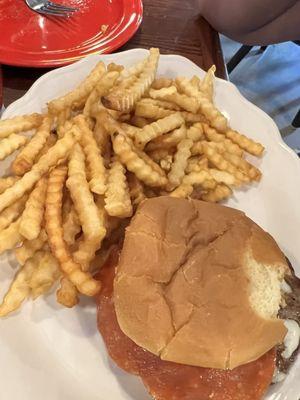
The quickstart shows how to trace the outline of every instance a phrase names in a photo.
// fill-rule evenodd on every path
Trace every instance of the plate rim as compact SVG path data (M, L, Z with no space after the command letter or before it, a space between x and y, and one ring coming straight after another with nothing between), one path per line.
M126 28L121 35L112 38L105 49L90 49L86 54L63 58L50 58L45 61L39 60L39 56L21 57L15 58L14 53L10 52L9 54L14 54L11 56L5 56L5 51L1 52L0 59L0 64L11 66L20 67L37 68L41 69L46 68L58 68L72 64L91 55L100 54L109 54L111 53L125 44L133 37L139 28L143 20L144 7L142 0L132 0L135 7L135 17ZM79 51L80 49L76 50L73 50L74 53ZM28 52L23 53L21 55L28 54Z

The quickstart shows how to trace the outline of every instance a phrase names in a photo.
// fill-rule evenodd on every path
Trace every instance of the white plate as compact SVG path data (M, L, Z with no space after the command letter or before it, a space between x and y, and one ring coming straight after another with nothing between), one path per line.
M51 294L47 298L27 303L18 314L0 321L0 371L1 381L0 398L18 400L130 400L145 400L150 399L143 386L138 379L118 369L109 359L96 326L96 310L92 301L86 300L72 310L63 309L56 305L55 295ZM300 163L294 152L283 143L276 125L265 113L247 101L231 83L218 79L216 83L216 104L229 118L232 127L263 143L267 150L262 160L253 159L254 163L260 167L263 173L262 181L258 185L247 190L236 192L227 204L244 211L259 224L273 235L300 275L300 246L298 232L300 228ZM68 91L81 81L99 60L130 65L142 59L146 54L145 50L137 49L117 54L91 56L72 65L51 71L39 79L32 87L25 96L8 107L3 116L5 118L20 114L43 111L46 102ZM269 391L266 400L298 400L300 392L300 358L284 383L273 386ZM170 55L161 57L158 73L169 76L184 75L189 77L195 74L203 76L204 72L190 61L180 56ZM13 273L13 257L2 256L0 269L1 293L3 294ZM6 165L2 163L1 170L5 169Z

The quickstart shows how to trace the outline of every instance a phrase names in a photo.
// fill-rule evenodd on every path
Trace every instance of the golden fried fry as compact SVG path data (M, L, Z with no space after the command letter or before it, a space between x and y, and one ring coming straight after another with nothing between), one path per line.
M143 185L137 178L133 173L128 173L128 183L130 195L131 200L133 205L136 206L140 204L146 197L144 193L144 187Z
M135 143L137 147L142 148L150 141L156 138L181 126L184 122L183 118L181 117L180 113L175 113L162 119L160 119L150 124L145 126L141 131L136 134L135 139Z
M151 88L158 90L160 89L169 87L173 85L173 80L166 77L161 77L154 80L151 86Z
M143 70L137 79L130 87L125 88L118 88L118 86L109 93L108 96L104 97L102 101L105 106L112 109L120 111L127 112L131 110L136 102L137 102L150 87L154 80L157 68L159 57L159 50L155 48L151 48L149 56Z
M15 254L16 258L20 265L24 265L26 261L32 257L39 250L44 246L47 240L47 235L44 229L42 229L39 235L36 239L30 241L28 240L24 240L21 246L15 249Z
M254 166L244 159L240 157L235 154L228 153L224 153L223 156L226 160L230 162L242 171L247 175L248 175L251 180L254 180L259 181L261 177L261 173L259 169Z
M76 288L72 282L67 278L63 277L60 282L60 288L57 290L56 294L57 302L66 307L71 308L75 306L79 301L78 292Z
M198 172L192 172L186 175L183 180L182 184L189 184L195 186L199 186L199 185L204 187L204 184L206 189L214 189L217 185L215 180L213 179L208 170L207 170L202 169L204 170L202 170Z
M181 109L181 107L171 101L162 100L150 98L143 98L141 101L144 103L158 107L163 108L166 110L176 111L180 111ZM172 88L171 93L174 93L174 89L173 90ZM155 93L157 92L152 92Z
M203 138L203 131L202 124L200 123L196 123L190 127L187 131L187 138L193 140L191 141L196 142Z
M231 174L225 171L221 171L217 169L211 168L210 167L209 172L210 174L215 181L219 183L223 183L229 186L235 185L239 184L238 183L235 177Z
M105 194L105 209L110 216L114 216L122 218L126 218L132 215L133 211L129 193L128 185L126 177L126 170L119 161L116 159L112 162L109 173L107 186L107 190Z
M10 224L7 228L0 231L0 254L7 250L13 249L18 243L22 241L22 237L19 231L20 222L20 218L18 218L18 219Z
M87 116L91 115L93 105L98 102L101 101L101 97L106 95L111 88L112 88L120 74L116 71L111 71L106 73L99 79L99 80L90 94L86 102L84 107L83 114Z
M186 137L186 127L183 123L179 128L171 132L158 137L147 144L146 150L149 151L164 149L168 149L177 145L180 141Z
M106 190L106 170L104 165L104 161L101 154L96 141L94 138L93 133L89 128L87 123L83 115L78 115L74 120L82 133L80 140L80 143L86 157L87 166L89 174L89 185L92 192L99 194L104 194Z
M148 99L142 99L141 101L136 104L135 113L136 116L147 118L159 119L164 118L172 114L174 112L171 110L169 110L159 106L150 103L150 104L146 101L144 101Z
M73 129L72 131L67 132L64 137L58 140L54 146L50 148L48 152L41 157L37 163L33 166L31 170L24 175L21 179L14 183L14 185L8 188L5 192L0 195L0 212L21 197L34 186L37 181L51 168L66 157L73 146L75 141L73 133Z
M197 100L184 94L179 94L175 86L171 86L171 87L158 90L150 89L149 93L150 97L156 100L166 100L174 103L182 109L195 114L198 112L199 108L199 104Z
M145 118L140 116L135 115L131 118L130 119L130 124L131 124L139 128L143 128L150 123L152 122Z
M167 180L164 171L147 156L145 153L139 152L138 156L138 152L128 137L123 133L119 130L113 137L113 147L115 152L119 157L122 163L126 166L128 170L132 172L143 182L149 186L153 187L157 187L164 186L167 182ZM153 164L156 165L155 170Z
M208 167L208 160L205 155L200 157L196 156L194 157L189 158L187 168L186 166L186 171L187 173L194 172L199 172L204 169L207 169Z
M28 140L25 136L15 135L17 134L11 134L9 137L5 138L0 141L0 160L4 159L11 154L16 150L22 146L24 146Z
M201 112L207 119L213 127L217 129L221 132L225 132L228 128L228 124L226 119L224 116L204 95L191 84L187 78L177 78L176 82L184 93L192 98L196 101Z
M43 117L39 114L35 114L19 116L14 117L10 119L8 119L0 120L0 139L5 138L14 133L14 134L22 132L28 131L39 126Z
M103 62L99 62L85 79L85 80L80 83L79 86L72 91L61 97L51 101L48 105L48 109L53 115L57 114L67 108L72 108L76 107L80 108L84 103L95 86L101 77L105 72L105 66Z
M16 274L0 306L0 317L3 317L16 310L20 307L24 300L29 297L31 290L29 283L31 278L32 274L36 267L36 262L34 258L28 260L19 270Z
M169 196L179 198L189 198L193 191L193 185L191 184L183 183L180 185L174 190L170 193L169 192Z
M33 272L29 281L29 285L31 289L31 295L33 299L35 299L40 296L48 292L59 277L61 273L58 262L52 254L48 251L39 251L33 256L37 262L36 266L33 271Z
M190 81L190 82L195 88L199 89L200 87L201 81L199 77L194 75Z
M232 190L227 186L221 183L222 184L218 184L215 189L212 190L207 193L204 193L202 196L202 200L210 202L218 202L224 200L229 197L232 193Z
M168 185L170 189L174 189L175 187L179 186L185 174L185 170L187 165L188 159L191 154L191 148L194 142L190 139L183 139L177 146L177 151L174 157L174 161L171 167L171 169L168 175L169 183Z
M159 161L159 163L161 167L164 171L169 172L171 169L173 162L173 156L169 154L167 155Z
M28 196L26 195L25 195L14 203L1 212L0 217L0 231L6 228L15 220L21 215L24 209Z
M203 143L202 149L203 148L204 153L210 162L214 165L220 170L222 171L226 171L234 175L237 180L243 182L249 182L249 178L242 172L231 163L224 159L224 158L215 148L210 145L210 143Z
M75 242L76 238L76 235L81 232L81 227L77 212L76 211L74 205L72 205L71 208L63 220L63 237L68 246L72 246Z
M89 273L83 272L80 265L73 261L67 245L63 238L62 217L62 190L67 174L67 167L57 167L50 173L49 178L47 191L45 216L46 222L46 229L51 250L56 259L58 260L61 270L76 287L78 291L88 296L94 296L100 289L100 283L94 280Z
M212 102L213 101L214 83L216 69L215 65L212 65L210 69L207 72L205 76L201 82L200 83L199 88L202 93L206 96L208 100Z
M101 243L106 233L104 222L100 216L92 194L90 191L85 172L85 163L84 154L79 144L76 144L72 152L69 163L67 186L69 190L82 227L84 239L79 244L79 248L73 256L75 261L79 263L83 269L88 269L89 264L98 249L101 245ZM79 287L76 288L80 291Z
M260 143L256 142L249 138L231 129L230 129L225 132L226 137L243 149L249 153L256 156L261 156L264 150L264 146Z
M210 127L207 123L203 123L202 125L204 134L207 139L207 140L218 143L222 143L224 144L224 148L229 152L241 156L243 155L243 150L238 145L234 143L229 139L226 138L223 134L219 134L214 128Z
M107 67L107 71L110 72L116 71L120 73L124 70L124 66L117 64L113 62L113 63L108 64Z
M46 193L47 187L47 179L48 178L44 177L40 179L31 193L26 204L25 209L22 215L20 224L19 231L22 236L28 240L32 240L37 238L41 230L44 213Z
M134 139L136 135L140 132L141 132L141 128L137 127L131 125L126 123L123 123L120 125L122 129L126 134L129 138ZM114 131L114 127L112 132L113 133Z
M7 176L9 177L1 178L0 179L0 194L4 192L7 189L13 185L19 178L14 176Z

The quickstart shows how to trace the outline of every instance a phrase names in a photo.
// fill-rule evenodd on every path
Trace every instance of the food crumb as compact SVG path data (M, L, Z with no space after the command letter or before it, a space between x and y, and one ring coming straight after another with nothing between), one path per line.
M106 33L107 29L108 29L108 25L101 25L101 31L103 34Z

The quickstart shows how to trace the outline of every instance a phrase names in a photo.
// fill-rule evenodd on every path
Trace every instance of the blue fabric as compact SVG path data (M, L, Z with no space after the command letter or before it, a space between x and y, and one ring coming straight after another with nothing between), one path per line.
M250 52L238 65L230 75L230 79L239 89L244 96L271 116L275 121L286 143L291 147L295 149L300 149L300 128L296 129L290 125L300 107L300 47L290 41L286 43L268 46L265 52L261 52L259 47L254 47ZM221 41L226 63L241 46L241 45L221 35Z

